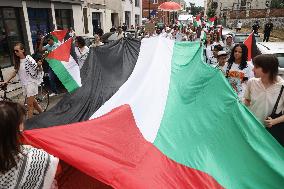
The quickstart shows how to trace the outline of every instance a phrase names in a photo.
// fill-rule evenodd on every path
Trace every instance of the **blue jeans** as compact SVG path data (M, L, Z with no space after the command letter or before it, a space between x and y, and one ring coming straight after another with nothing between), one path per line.
M59 93L57 89L56 82L56 76L52 69L49 67L48 73L49 75L49 82L50 88L52 92L53 93L59 94L57 93Z

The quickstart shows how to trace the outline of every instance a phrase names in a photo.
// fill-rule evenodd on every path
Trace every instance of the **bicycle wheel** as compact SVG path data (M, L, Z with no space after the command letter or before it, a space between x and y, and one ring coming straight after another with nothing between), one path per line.
M36 99L38 103L41 107L43 111L46 111L49 104L49 94L48 90L41 85L39 87L38 93L36 97Z

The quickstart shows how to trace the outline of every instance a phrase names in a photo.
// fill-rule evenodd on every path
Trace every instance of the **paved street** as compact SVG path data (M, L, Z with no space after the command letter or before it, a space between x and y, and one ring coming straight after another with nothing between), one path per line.
M65 93L62 93L56 96L49 97L49 105L47 109L48 110L52 108L54 106L61 100ZM25 100L23 95L21 94L18 95L14 97L12 97L12 100L16 102L18 102L22 104L24 103L24 99Z

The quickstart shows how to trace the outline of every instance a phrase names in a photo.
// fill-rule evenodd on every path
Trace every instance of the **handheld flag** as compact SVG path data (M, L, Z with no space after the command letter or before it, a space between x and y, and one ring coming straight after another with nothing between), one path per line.
M55 42L58 43L58 42L61 43L63 42L65 35L66 37L67 29L63 30L55 30L49 33L53 36Z
M70 54L72 39L73 38L71 38L50 53L49 54L46 59L52 69L62 83L68 91L68 92L72 92L81 86L81 82L80 71L79 66L74 59Z
M257 49L255 37L253 31L247 38L246 40L245 38L244 44L247 46L248 50L248 61L251 61L257 54Z

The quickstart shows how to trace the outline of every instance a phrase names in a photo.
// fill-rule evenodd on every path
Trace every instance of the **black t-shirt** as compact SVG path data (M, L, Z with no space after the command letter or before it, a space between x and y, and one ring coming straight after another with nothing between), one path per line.
M123 31L126 31L127 30L127 26L125 25L124 25L121 27Z
M256 31L259 29L259 24L254 24L252 27L253 30Z
M266 23L265 25L264 32L267 33L271 32L273 28L273 24L271 23Z

